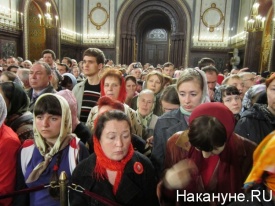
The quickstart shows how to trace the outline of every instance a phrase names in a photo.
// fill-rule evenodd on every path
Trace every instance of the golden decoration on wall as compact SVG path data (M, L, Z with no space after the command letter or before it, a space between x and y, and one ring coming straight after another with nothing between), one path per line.
M269 34L268 34L264 36L263 44L262 53L262 68L261 66L262 71L268 70L267 69L268 65L268 61L271 49L272 41L271 35Z
M213 3L212 2L211 7L207 8L203 13L201 17L201 19L203 23L206 27L208 27L210 32L213 32L215 28L219 26L222 22L224 20L224 16L222 12L219 8L217 8L215 3ZM213 17L217 17L218 18L213 18Z
M88 17L93 25L95 25L97 30L100 30L102 26L106 23L109 17L109 15L107 11L104 7L101 6L101 3L97 3L97 6L92 9L89 14Z

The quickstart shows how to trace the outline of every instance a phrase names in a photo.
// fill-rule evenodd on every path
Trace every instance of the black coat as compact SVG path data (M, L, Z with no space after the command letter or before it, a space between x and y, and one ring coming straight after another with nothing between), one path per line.
M275 130L275 116L268 111L267 109L267 105L259 104L255 103L251 108L243 112L243 113L235 128L235 133L236 133L258 144L270 133L274 130Z
M126 165L122 177L121 181L118 187L117 193L114 196L113 191L113 187L107 179L101 180L100 181L94 178L93 173L96 162L96 155L94 154L90 155L90 157L80 163L75 169L72 176L72 183L79 185L88 190L121 205L141 206L140 205L147 206L145 205L151 206L158 205L158 202L156 194L156 179L154 169L149 159L143 155L135 151L132 158ZM104 205L104 204L81 193L77 192L71 190L69 195L70 205L73 206L81 206L85 205L89 206ZM134 170L134 162L140 162L143 166L144 170L142 174L137 174Z

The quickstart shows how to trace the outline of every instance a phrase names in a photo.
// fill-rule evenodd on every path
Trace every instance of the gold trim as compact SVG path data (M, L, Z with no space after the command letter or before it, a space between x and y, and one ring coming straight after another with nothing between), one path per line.
M102 27L107 21L109 17L109 15L107 11L104 7L101 6L101 3L97 3L97 6L92 9L89 14L88 17L93 25L95 25L97 30L100 30L101 29L101 25ZM95 10L100 10L104 12L105 16L105 19L101 22L95 22L95 21L92 17L93 12L97 11Z
M221 10L218 8L217 8L215 3L213 3L212 2L211 7L207 8L203 13L201 17L201 19L203 23L206 27L209 27L209 31L212 32L214 32L215 28L219 26L222 22L224 19L224 17ZM212 25L208 23L206 19L205 19L207 14L210 12L216 12L214 11L218 12L218 13L220 17L219 21L215 24L212 24Z

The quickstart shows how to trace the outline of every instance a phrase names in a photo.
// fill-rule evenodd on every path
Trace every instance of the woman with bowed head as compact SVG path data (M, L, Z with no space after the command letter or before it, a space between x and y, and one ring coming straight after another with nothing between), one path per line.
M15 83L11 82L5 82L0 84L0 92L3 96L5 100L7 108L7 117L5 123L8 126L13 129L14 132L16 132L22 144L26 139L33 139L33 117L32 113L28 111L30 102L28 97L26 93L23 88L19 85Z
M249 173L252 167L252 160L253 152L256 147L254 143L234 133L235 120L232 112L224 105L218 102L212 102L199 105L192 113L189 119L189 131L176 132L168 141L166 148L166 156L164 165L166 170L164 176L158 186L158 194L161 204L186 205L217 205L223 203L212 199L207 202L197 202L183 203L185 200L181 199L176 204L176 189L182 194L185 192L189 194L204 193L215 195L221 194L225 195L239 193L242 191L242 186L245 179Z
M188 120L193 110L200 104L205 102L209 102L208 89L206 77L204 72L197 69L189 68L184 70L180 77L177 79L176 87L180 103L180 107L179 108L166 113L159 117L156 123L153 138L153 147L151 159L154 165L159 177L160 177L163 171L164 167L165 152L166 144L167 140L176 132L186 130L188 127Z
M70 108L66 100L61 96L48 93L40 96L36 101L33 113L34 115L34 140L26 140L24 143L20 152L19 163L17 167L16 189L19 190L25 188L29 188L45 184L46 185L50 183L55 187L58 183L58 179L61 172L65 171L69 180L71 178L71 174L78 163L89 155L87 150L79 138L72 133L72 124ZM48 190L42 190L23 195L16 196L14 199L14 205L30 205L43 206L47 205L56 206L60 205L59 200L59 188L49 187Z
M136 113L137 112L132 109L126 104L125 105L126 93L125 81L120 71L116 69L107 69L103 74L100 81L101 93L101 97L106 96L107 96L115 100L117 100L123 103L125 112L129 118L131 123L133 133L141 137L142 137L143 133L143 130L142 125L140 121L137 117ZM98 106L96 106L92 108L88 117L86 125L89 127L93 134L94 125L94 122L98 115Z
M4 124L7 114L7 108L4 99L0 93L0 169L0 195L2 195L10 193L14 191L15 183L16 171L17 153L20 147L20 142L18 137L16 133L9 127ZM3 206L8 206L12 205L12 198L7 198L5 199L0 199L0 205Z
M101 199L108 200L121 205L139 205L158 205L158 201L156 197L156 179L153 166L148 158L137 152L135 152L131 143L131 125L129 119L126 114L117 110L103 112L98 118L96 122L94 135L93 137L95 153L78 165L73 174L72 183L79 185L88 190L101 196ZM94 199L87 196L82 193L71 191L69 196L70 204L71 206L82 205L105 205Z
M153 71L146 75L145 88L153 91L156 97L156 102L160 101L159 100L160 95L163 88L164 82L164 78L162 73L155 71ZM162 110L160 104L156 104L156 105L153 112L155 115L159 116L162 114ZM135 110L137 110L137 96L132 99L131 109L132 108Z

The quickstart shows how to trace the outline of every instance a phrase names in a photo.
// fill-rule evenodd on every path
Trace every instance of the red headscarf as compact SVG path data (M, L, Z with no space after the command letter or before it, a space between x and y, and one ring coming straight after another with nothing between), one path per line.
M120 82L120 90L119 95L117 100L118 100L123 103L125 102L126 96L127 95L126 90L126 86L125 81L123 77L121 72L119 70L115 69L109 69L105 72L104 72L101 78L100 84L101 90L101 96L105 96L104 85L106 77L108 77L109 76L118 78Z
M223 193L233 193L240 192L244 180L242 179L245 177L241 177L241 167L238 156L239 152L239 145L236 145L238 137L234 133L235 120L231 111L225 106L222 103L216 102L212 103L205 103L198 106L192 113L189 119L189 124L196 118L200 116L210 116L215 117L224 125L226 129L227 137L224 150L219 155L220 160L219 165L217 176L217 182L216 191ZM188 155L190 159L194 160L194 161L198 167L200 174L202 169L202 165L204 165L204 161L207 161L202 155L201 151L197 151L194 147L191 147ZM191 185L189 189L191 190L195 190L194 185Z

